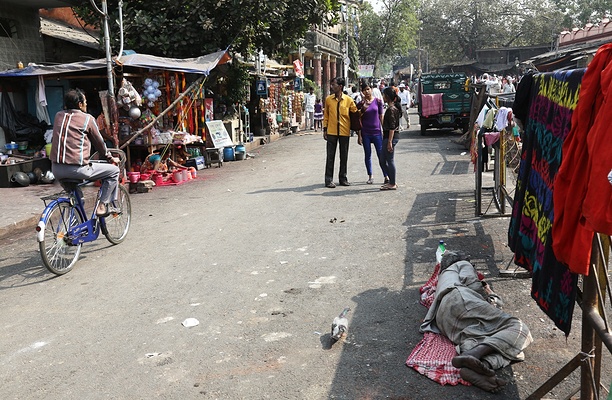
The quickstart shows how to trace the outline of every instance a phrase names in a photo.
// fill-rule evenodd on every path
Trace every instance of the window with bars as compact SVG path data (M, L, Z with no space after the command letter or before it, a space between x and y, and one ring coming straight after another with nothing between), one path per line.
M18 38L18 25L17 21L10 19L0 18L0 37Z

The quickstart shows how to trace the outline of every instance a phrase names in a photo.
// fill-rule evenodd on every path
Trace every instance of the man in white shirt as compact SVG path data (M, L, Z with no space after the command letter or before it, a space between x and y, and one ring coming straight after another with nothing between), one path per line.
M314 128L314 108L316 99L316 95L314 93L314 88L310 87L309 92L304 95L304 107L306 115L306 129L313 130Z
M351 90L352 92L350 95L353 99L356 105L357 104L360 102L361 102L362 98L360 90L355 86L352 86Z
M400 83L398 95L401 101L401 106L403 115L406 122L406 129L410 129L410 123L408 111L411 101L411 94L409 89L404 83Z

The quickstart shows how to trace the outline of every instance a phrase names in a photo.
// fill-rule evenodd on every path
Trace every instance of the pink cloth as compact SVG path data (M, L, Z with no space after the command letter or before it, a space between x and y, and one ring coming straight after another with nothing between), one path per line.
M443 112L443 93L439 93L435 94L421 94L422 108L422 115L425 117L438 114Z
M454 345L445 336L430 332L426 332L423 339L418 343L409 356L405 364L432 380L444 385L448 384L453 385L462 384L470 387L471 384L460 377L459 369L455 368L451 363L452 358L457 355Z
M485 144L488 146L490 146L498 141L500 136L500 132L485 132L484 136Z

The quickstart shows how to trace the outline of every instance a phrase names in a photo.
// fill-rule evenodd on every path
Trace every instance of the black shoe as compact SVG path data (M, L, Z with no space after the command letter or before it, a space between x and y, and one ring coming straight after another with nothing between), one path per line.
M340 186L350 186L351 184L347 181L340 181Z
M334 182L329 182L325 184L325 187L330 188L335 188L336 186Z

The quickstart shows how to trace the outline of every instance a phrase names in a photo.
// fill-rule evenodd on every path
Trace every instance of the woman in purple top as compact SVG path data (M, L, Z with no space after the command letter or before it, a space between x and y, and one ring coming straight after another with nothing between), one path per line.
M373 178L371 158L371 144L374 144L378 160L385 179L384 183L388 183L388 173L382 157L382 135L381 126L384 112L383 103L380 99L373 97L371 87L366 83L362 83L361 87L362 97L363 100L356 106L361 114L362 130L358 134L358 144L364 146L365 160L365 164L368 176L367 184L373 184Z

